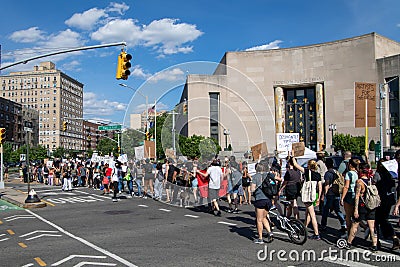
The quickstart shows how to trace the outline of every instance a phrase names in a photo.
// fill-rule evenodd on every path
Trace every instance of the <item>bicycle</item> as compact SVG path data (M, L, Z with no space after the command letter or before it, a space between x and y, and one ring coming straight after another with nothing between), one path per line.
M284 214L282 215L278 213L280 212L273 212L277 210L276 206L271 209L270 209L269 213L275 216L279 223L278 227L283 231L287 233L290 240L294 243L300 245L304 244L307 240L307 229L303 223L299 220L295 219L291 219L287 218L286 212L287 208L290 204L290 202L288 201L282 200L280 201L284 206Z

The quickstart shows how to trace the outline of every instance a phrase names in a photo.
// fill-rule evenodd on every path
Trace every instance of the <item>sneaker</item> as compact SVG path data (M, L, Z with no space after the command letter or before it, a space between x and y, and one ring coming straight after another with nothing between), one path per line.
M147 199L147 196L143 196L143 199Z
M343 248L343 249L350 250L352 249L352 244L351 243L347 243Z
M254 242L256 244L264 244L264 241L261 239L255 239Z
M229 209L228 208L227 213L233 213L233 209Z
M273 233L271 232L269 233L267 233L267 243L271 243L273 241L274 237Z
M321 240L320 235L315 235L315 234L311 236L310 239L315 240Z
M393 243L392 250L395 250L400 248L400 239L398 237L394 237L393 239Z
M127 198L131 199L133 197L131 195L127 195Z
M231 212L234 214L238 214L239 212L240 211L236 208Z
M118 199L114 198L111 200L114 202L118 202Z
M217 211L217 214L216 212L215 216L220 217L221 217L221 211Z

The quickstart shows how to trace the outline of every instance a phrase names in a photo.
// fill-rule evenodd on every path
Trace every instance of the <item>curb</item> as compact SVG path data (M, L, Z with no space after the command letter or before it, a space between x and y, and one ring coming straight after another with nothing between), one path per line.
M47 204L43 202L33 203L22 203L12 198L10 198L6 196L1 196L1 199L11 203L15 205L25 209L42 208L47 206Z

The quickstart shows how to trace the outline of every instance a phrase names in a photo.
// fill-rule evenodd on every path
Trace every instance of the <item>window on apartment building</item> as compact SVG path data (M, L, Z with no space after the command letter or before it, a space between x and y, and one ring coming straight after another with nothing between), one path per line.
M209 93L210 103L210 137L216 139L218 142L219 140L219 93Z

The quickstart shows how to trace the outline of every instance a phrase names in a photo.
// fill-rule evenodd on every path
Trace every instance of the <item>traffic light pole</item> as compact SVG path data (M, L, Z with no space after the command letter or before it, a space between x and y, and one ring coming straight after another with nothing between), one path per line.
M4 189L4 184L3 175L4 171L3 156L3 144L1 144L0 148L1 158L0 162L1 166L0 185L0 189Z
M119 46L126 46L126 42L122 42L118 43L114 43L99 45L90 46L74 48L72 49L61 50L59 51L41 55L33 57L20 61L18 61L9 65L2 67L0 67L0 70L6 69L13 66L21 64L25 64L31 61L38 59L55 55L73 52L86 50L102 48L108 47Z

